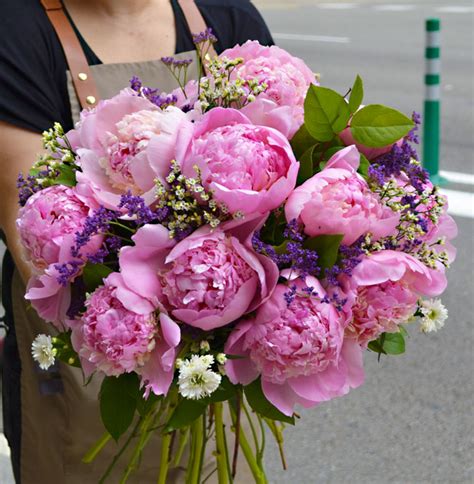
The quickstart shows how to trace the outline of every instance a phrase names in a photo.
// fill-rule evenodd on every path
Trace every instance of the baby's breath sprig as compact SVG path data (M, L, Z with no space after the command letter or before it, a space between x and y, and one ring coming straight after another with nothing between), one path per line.
M215 107L234 108L240 109L249 103L254 101L258 95L264 92L268 87L267 83L254 79L242 79L241 77L232 75L237 66L244 62L244 58L229 59L225 57L217 57L213 59L209 59L206 66L207 70L207 77L201 79L199 85L199 99L202 111L205 112Z
M171 169L166 179L167 187L159 180L155 181L158 199L157 206L165 216L162 223L170 232L170 237L180 239L186 236L194 230L203 225L209 224L212 228L216 228L221 222L231 218L227 208L224 204L218 202L212 198L212 193L206 191L202 184L201 172L198 167L194 166L196 176L192 178L183 175L178 163L174 159L171 163Z
M365 253L387 249L392 250L400 249L405 252L410 254L431 268L436 268L439 263L447 267L449 266L447 251L439 250L445 243L444 237L428 244L424 239L431 228L439 223L440 215L444 212L445 198L440 194L437 186L428 186L421 192L413 190L409 184L403 186L393 178L380 185L373 178L370 182L370 189L378 195L383 204L400 214L400 218L396 234L373 242L369 233L361 247Z
M43 148L47 151L40 155L30 170L29 174L26 178L20 173L17 182L17 187L20 191L19 197L21 206L23 206L31 195L36 192L47 187L58 184L72 186L76 185L75 172L78 168L75 162L76 155L73 150L61 124L56 122L51 129L44 131L42 135Z

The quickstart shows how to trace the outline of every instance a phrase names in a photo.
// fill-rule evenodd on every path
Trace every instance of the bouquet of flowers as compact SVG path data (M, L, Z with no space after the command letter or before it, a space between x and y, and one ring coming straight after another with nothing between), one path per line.
M279 444L284 465L282 429L296 420L295 405L309 408L342 395L364 383L363 351L379 356L403 354L408 326L418 321L422 332L436 331L443 325L448 313L437 297L446 287L445 269L456 255L450 241L456 234L456 225L447 212L447 201L431 183L416 154L418 114L411 118L384 105L363 105L363 83L359 76L345 96L318 84L311 69L282 49L248 42L212 58L206 52L215 39L209 30L195 37L202 78L185 82L188 61L162 58L181 86L170 94L143 86L138 78L131 79L131 87L83 114L74 129L66 134L58 123L43 136L47 153L41 156L26 178L19 175L20 205L18 227L23 247L35 271L25 294L39 315L54 326L54 335L39 335L32 344L33 356L44 370L57 359L82 368L84 379L103 378L99 399L106 433L89 455L95 455L109 441L131 433L124 445L136 445L123 480L138 466L140 455L152 432L162 433L161 461L157 469L158 483L165 483L170 467L179 464L188 446L187 483L201 483L205 446L213 446L219 483L233 482L240 448L257 483L267 482L263 462L266 426ZM230 414L234 448L224 418L224 405Z

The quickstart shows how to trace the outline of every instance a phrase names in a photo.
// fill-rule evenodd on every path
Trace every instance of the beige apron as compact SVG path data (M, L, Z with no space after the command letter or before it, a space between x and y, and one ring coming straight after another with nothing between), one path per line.
M47 372L41 371L32 359L30 351L32 341L38 333L51 333L52 327L39 319L34 310L28 307L24 299L25 287L16 271L13 282L13 298L15 325L22 367L21 384L22 428L21 451L21 484L96 484L120 447L111 440L92 464L83 464L81 460L86 451L105 433L99 416L98 391L100 387L100 378L96 377L85 388L80 370L61 363L57 369ZM130 78L135 75L141 78L144 85L169 91L177 87L172 77L160 60L140 63L99 65L91 67L101 99L106 99L118 93L120 89L129 85ZM160 439L158 431L146 448L139 470L130 477L128 482L143 484L156 482L159 468ZM239 460L239 478L234 482L243 484L254 482L244 458L241 454ZM124 455L107 482L118 483L128 459ZM73 118L78 120L79 106L69 75L69 89ZM169 472L168 483L183 483L185 474L183 470L175 469ZM208 445L209 450L206 467L209 472L214 468L214 459L210 456L215 444L212 440ZM181 58L195 58L195 51L175 56ZM217 482L215 475L206 482ZM197 73L191 71L189 78L195 78ZM233 438L229 435L229 441L233 443ZM204 471L203 478L208 474Z

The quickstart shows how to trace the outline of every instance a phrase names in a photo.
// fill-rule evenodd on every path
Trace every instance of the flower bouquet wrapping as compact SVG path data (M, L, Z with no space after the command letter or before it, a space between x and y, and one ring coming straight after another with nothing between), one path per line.
M409 117L380 104L362 106L363 85L359 75L346 96L318 84L312 71L301 61L278 47L265 47L252 41L212 58L206 53L214 35L209 31L195 37L202 78L186 82L187 61L163 58L181 87L169 94L143 86L138 78L132 79L130 88L84 112L73 130L65 134L59 124L43 135L47 153L41 156L26 178L19 175L20 209L18 227L23 247L35 271L25 294L40 316L54 326L51 335L38 335L32 346L33 356L44 370L57 359L82 368L85 385L92 378L103 378L99 399L106 433L84 459L93 459L111 438L123 446L112 464L125 466L123 483L138 465L151 433L162 433L162 447L156 482L165 483L170 467L185 465L187 483L204 482L203 463L206 447L212 446L219 483L233 482L239 448L257 483L267 482L263 463L266 429L278 440L284 466L282 429L296 420L295 405L309 408L343 395L364 383L363 353L367 351L379 356L403 354L408 327L417 321L424 333L439 329L448 315L438 298L446 286L445 269L456 255L450 241L456 234L456 225L447 213L447 201L431 183L416 154L418 116ZM126 446L134 447L130 462L119 461ZM104 463L104 481L110 469Z

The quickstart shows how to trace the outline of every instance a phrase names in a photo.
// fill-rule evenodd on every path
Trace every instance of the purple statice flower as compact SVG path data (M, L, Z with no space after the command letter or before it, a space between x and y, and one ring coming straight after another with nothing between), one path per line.
M160 92L158 89L143 86L142 81L137 76L133 76L130 81L130 85L131 89L135 91L138 95L147 99L153 104L160 108L160 109L164 109L169 106L176 104L177 100L177 96L174 94L168 94Z
M304 240L304 236L301 232L301 228L298 223L297 219L292 219L286 226L284 230L283 235L286 239L289 239L296 242L303 242Z
M287 242L284 252L280 254L275 249L275 247L262 241L260 231L256 231L253 235L252 240L253 247L256 252L264 254L268 257L281 269L290 267L302 277L309 275L317 276L321 272L317 262L319 257L316 251L304 247L305 236L301 232L299 227L296 221L292 221L284 228L284 237L291 240Z
M17 179L16 186L18 189L19 204L22 208L31 196L42 189L41 185L39 185L36 178L30 175L25 179L22 173L19 173Z
M200 44L205 42L216 43L218 39L217 38L213 33L212 29L211 28L207 28L206 30L197 34L192 34L193 42L195 45Z
M173 57L169 56L165 57L162 57L161 60L166 66L173 68L180 68L189 66L193 61L192 59L177 59Z
M114 236L108 236L106 240L106 245L109 251L112 252L118 252L122 246L122 240L120 237Z
M58 264L53 265L58 272L57 280L60 285L65 286L77 276L80 272L83 266L84 262L80 260L72 260L66 263Z
M127 193L122 195L119 204L119 208L126 208L128 217L135 217L135 224L140 225L146 224L159 219L159 215L148 207L145 202L143 198L139 196L134 196L129 190Z
M88 254L87 260L93 264L100 264L104 262L105 258L109 255L109 251L106 246L102 246L96 253L89 255Z
M289 290L285 293L284 294L284 298L288 307L292 304L297 294L297 286L293 284L292 286L289 286Z
M142 86L142 82L140 78L136 76L134 76L129 80L131 89L138 93L140 93Z
M80 249L88 243L92 236L98 234L107 232L110 226L110 222L120 216L120 212L107 209L101 205L99 208L94 211L92 215L88 216L85 221L82 231L75 233L75 244L71 251L71 252L74 257L79 257Z

